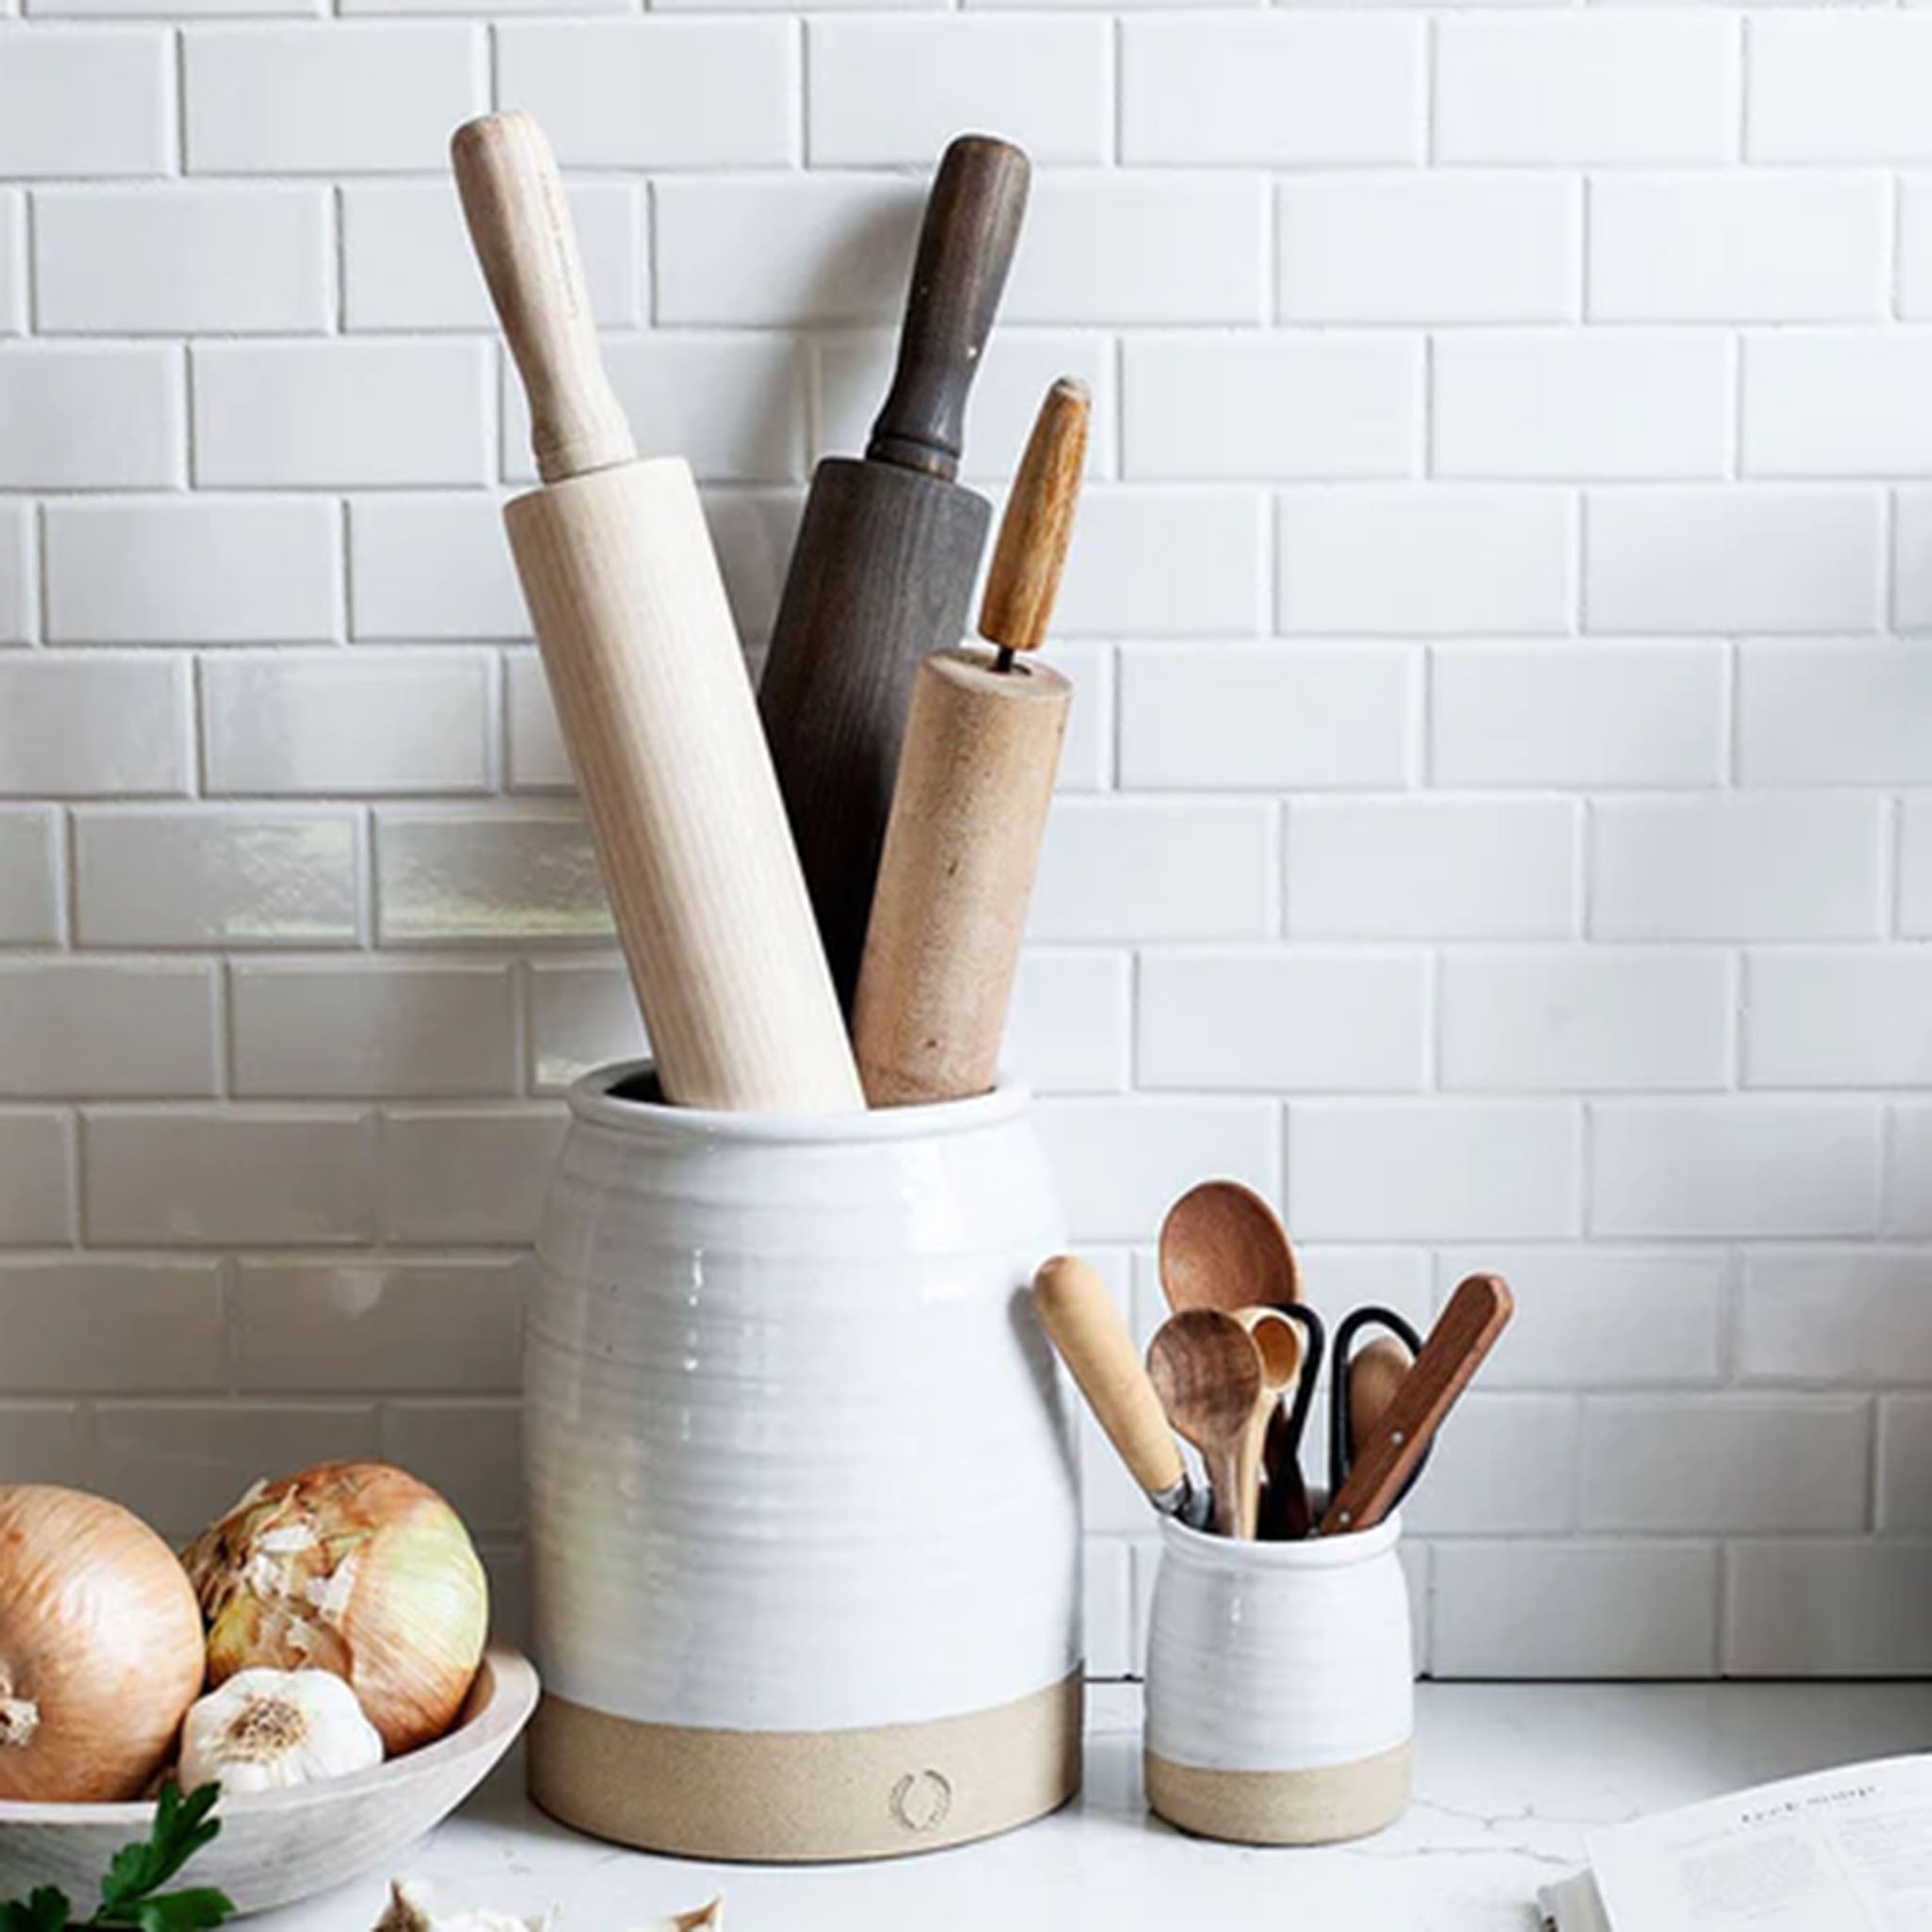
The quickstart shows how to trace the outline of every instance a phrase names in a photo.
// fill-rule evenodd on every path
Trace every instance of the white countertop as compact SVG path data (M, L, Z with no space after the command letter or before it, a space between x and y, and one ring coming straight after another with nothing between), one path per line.
M1139 1765L1139 1690L1125 1685L1094 1688L1085 1795L1064 1812L1000 1840L908 1859L835 1868L722 1868L645 1857L575 1836L535 1812L522 1793L522 1763L514 1759L409 1859L408 1874L430 1880L445 1901L526 1914L562 1907L561 1932L621 1932L724 1892L726 1932L1172 1932L1251 1926L1298 1932L1534 1932L1536 1888L1576 1868L1586 1829L1766 1779L1865 1757L1932 1747L1932 1683L1639 1686L1419 1686L1418 1793L1407 1816L1378 1838L1319 1851L1245 1849L1187 1840L1143 1812ZM385 1890L373 1880L254 1923L268 1932L368 1932Z

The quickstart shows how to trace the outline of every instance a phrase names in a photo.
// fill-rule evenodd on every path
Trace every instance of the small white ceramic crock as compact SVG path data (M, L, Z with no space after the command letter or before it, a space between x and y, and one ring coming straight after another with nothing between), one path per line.
M1150 1806L1171 1823L1203 1836L1263 1844L1322 1843L1366 1835L1392 1822L1408 1801L1413 1720L1413 1669L1407 1590L1398 1553L1399 1516L1366 1532L1289 1542L1241 1541L1200 1533L1171 1520L1162 1523L1163 1551L1153 1599L1146 1676L1145 1776Z
M628 1843L715 1858L807 1859L886 1856L982 1837L1056 1808L1078 1787L1081 1659L1077 1472L1068 1407L1024 1292L1035 1267L1064 1241L1060 1212L1023 1090L941 1106L808 1119L710 1113L633 1099L648 1070L626 1064L579 1081L539 1243L541 1273L527 1322L526 1432L536 1656L547 1693L531 1740L532 1792L565 1822Z

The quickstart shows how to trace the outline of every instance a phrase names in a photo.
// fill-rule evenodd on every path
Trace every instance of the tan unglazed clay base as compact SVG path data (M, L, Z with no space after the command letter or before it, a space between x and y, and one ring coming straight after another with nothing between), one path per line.
M632 1723L545 1694L529 1736L530 1793L542 1808L573 1827L639 1848L710 1859L795 1862L877 1858L921 1852L994 1835L1055 1810L1075 1795L1080 1782L1083 1702L1081 1674L994 1709L924 1722L862 1729L764 1734Z
M1390 1751L1346 1764L1302 1771L1270 1772L1204 1770L1174 1763L1149 1751L1143 1755L1148 1803L1156 1812L1188 1833L1220 1840L1258 1844L1312 1845L1363 1837L1391 1824L1406 1807L1410 1792L1412 1746L1407 1742Z

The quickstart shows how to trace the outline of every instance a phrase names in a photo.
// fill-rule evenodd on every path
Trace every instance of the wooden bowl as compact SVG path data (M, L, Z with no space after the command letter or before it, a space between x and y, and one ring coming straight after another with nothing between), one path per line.
M394 1860L454 1810L496 1764L526 1724L538 1700L538 1674L525 1657L508 1648L489 1650L454 1730L436 1742L362 1773L289 1790L225 1798L217 1810L224 1829L171 1888L212 1885L225 1891L243 1915L294 1903L379 1868L390 1876ZM35 1885L58 1885L84 1917L98 1902L98 1887L115 1850L147 1836L154 1816L151 1803L46 1804L0 1801L0 1898L23 1896Z

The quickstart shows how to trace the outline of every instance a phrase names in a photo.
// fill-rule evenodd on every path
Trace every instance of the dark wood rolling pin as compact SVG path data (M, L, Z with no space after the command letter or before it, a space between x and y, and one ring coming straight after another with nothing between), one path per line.
M920 236L894 378L862 458L826 458L816 470L776 617L758 703L835 984L848 1007L856 983L916 665L925 652L956 642L963 634L991 513L985 498L957 484L966 400L985 347L1020 231L1030 168L1021 150L987 136L963 136L951 142L938 171Z
M996 650L954 647L926 656L918 671L853 1013L854 1041L868 1099L875 1107L941 1101L984 1092L993 1084L1073 690L1064 675L1037 659L1015 659L1043 642L1069 546L1086 450L1090 405L1084 385L1064 377L1054 384L1041 406L1006 510L980 613L980 629Z
M467 123L452 139L452 160L476 254L528 394L540 488L508 504L505 522L666 1097L683 1105L736 1110L841 1112L864 1105L847 1037L816 931L691 473L681 458L638 461L629 426L604 373L567 205L547 142L529 117L511 112Z

